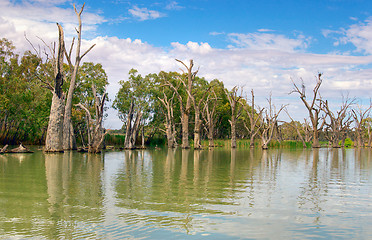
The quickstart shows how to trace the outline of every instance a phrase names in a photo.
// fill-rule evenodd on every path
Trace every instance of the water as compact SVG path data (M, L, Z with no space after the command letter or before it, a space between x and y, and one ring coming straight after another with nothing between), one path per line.
M62 154L44 154L38 151L33 154L16 154L0 155L0 239L28 238L39 239L217 239L372 239L372 149L270 150L232 150L216 149L211 151L175 150L155 150L108 152L98 155L69 152Z

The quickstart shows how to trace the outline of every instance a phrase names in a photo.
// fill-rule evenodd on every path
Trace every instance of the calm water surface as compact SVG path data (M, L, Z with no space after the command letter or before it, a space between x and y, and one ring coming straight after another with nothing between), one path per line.
M98 155L69 152L62 154L44 154L39 151L33 154L0 155L0 239L26 238L41 239L182 239L342 239L372 239L372 149L268 150L225 150L221 149L197 151L180 150L155 150L108 152Z

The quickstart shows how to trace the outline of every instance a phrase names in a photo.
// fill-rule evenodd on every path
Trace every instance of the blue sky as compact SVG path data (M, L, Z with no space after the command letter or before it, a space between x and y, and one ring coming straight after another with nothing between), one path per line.
M213 48L226 48L229 44L229 40L225 35L231 33L249 33L266 30L276 34L282 34L290 38L301 34L312 38L307 51L317 53L325 53L336 51L352 49L353 46L349 45L334 47L332 37L324 37L323 30L332 30L337 31L359 21L363 21L371 16L372 2L359 0L355 1L342 0L324 1L295 1L291 0L283 1L268 0L254 1L245 0L221 1L209 1L161 1L157 2L149 1L114 1L110 4L94 1L87 3L87 7L94 12L101 13L109 20L98 28L98 33L102 35L115 36L123 38L130 37L136 39L141 39L155 46L162 47L167 47L171 41L185 43L189 41L198 42L208 42ZM148 19L137 17L129 10L136 9L144 15L150 11L156 11L158 16L148 16Z
M97 46L82 60L102 63L108 75L110 84L108 90L110 98L114 98L119 87L118 81L127 78L130 68L135 68L142 74L164 71L179 71L180 65L173 59L177 58L183 60L194 59L195 64L200 68L198 75L212 81L215 77L224 82L226 87L230 89L235 85L244 86L246 94L255 89L257 103L264 108L266 99L271 93L277 106L290 103L288 109L295 119L302 120L307 113L296 95L288 95L292 87L292 81L299 82L303 79L309 91L315 83L315 75L319 72L324 72L324 81L321 88L322 95L333 103L333 108L337 109L342 94L360 98L361 106L369 101L372 84L372 1L363 0L293 1L256 0L214 1L202 0L176 1L172 0L160 1L140 1L106 0L104 1L87 1L83 14L83 50L93 44ZM18 1L0 0L0 36L11 40L20 52L31 48L25 39L24 32L35 43L41 43L36 36L43 38L47 42L56 41L58 33L55 22L61 23L64 28L67 45L72 40L77 21L72 4L82 7L83 1L57 0L28 0ZM109 128L120 128L122 124L114 110L110 110L105 126Z

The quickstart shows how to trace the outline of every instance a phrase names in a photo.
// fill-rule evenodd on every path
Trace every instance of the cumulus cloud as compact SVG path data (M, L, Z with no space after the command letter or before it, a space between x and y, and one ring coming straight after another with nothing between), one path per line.
M164 14L154 10L150 10L146 8L140 8L136 6L135 6L127 11L134 17L140 20L141 21L143 21L151 19L155 19L160 18L165 16Z

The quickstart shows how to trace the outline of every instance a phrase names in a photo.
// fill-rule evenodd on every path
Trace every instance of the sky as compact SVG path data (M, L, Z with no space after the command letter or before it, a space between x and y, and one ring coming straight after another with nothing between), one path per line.
M372 1L366 0L253 0L194 0L182 1L164 0L154 1L104 0L102 1L86 1L83 13L82 52L94 44L97 44L82 60L102 64L109 78L108 94L112 102L120 86L118 81L128 79L128 73L131 68L135 68L143 75L165 71L180 71L182 67L174 58L188 62L191 58L199 69L198 76L207 80L220 79L229 90L235 86L243 87L245 96L249 96L251 89L255 92L257 104L261 107L267 106L267 98L271 95L277 108L286 103L289 112L294 119L302 121L308 115L297 94L289 94L293 88L293 82L300 85L302 80L306 87L308 99L312 99L312 89L316 83L316 76L319 72L323 73L323 81L320 91L323 98L328 99L333 110L338 110L343 96L356 97L359 105L368 106L372 87ZM77 18L73 9L73 3L80 9L84 1L56 0L0 0L0 37L11 40L20 54L32 49L25 36L35 45L44 46L39 37L49 44L58 40L57 22L63 26L67 46L76 34ZM119 119L115 110L110 109L105 124L105 128L120 129L123 123ZM288 120L284 113L279 117L284 120Z

